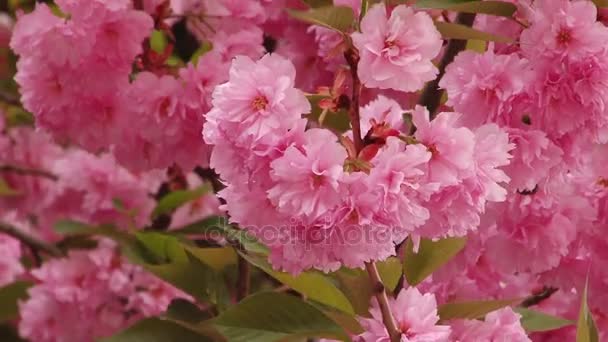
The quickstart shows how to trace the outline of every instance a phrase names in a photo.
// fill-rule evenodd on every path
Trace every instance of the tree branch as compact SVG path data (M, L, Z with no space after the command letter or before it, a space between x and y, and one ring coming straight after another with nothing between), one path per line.
M360 58L357 50L353 47L350 47L344 54L346 60L350 68L352 79L352 96L349 111L349 116L351 124L355 149L357 154L363 149L364 145L361 133L359 106L360 102L361 82L358 76L358 63Z
M13 173L17 174L22 175L36 176L45 178L56 181L60 178L52 173L48 171L44 170L18 166L14 165L10 165L6 164L7 165L0 165L0 173Z
M558 288L544 286L541 291L538 292L533 294L525 299L520 305L521 306L525 308L527 308L536 305L549 298L556 292L558 291Z
M373 263L366 263L366 269L371 281L375 297L378 302L382 315L383 321L387 329L391 342L400 342L401 338L401 333L398 329L388 301L388 298L385 287L381 280L376 264L372 262Z
M3 102L10 105L18 106L22 105L18 97L11 94L5 91L1 90L0 91L0 102Z
M21 230L7 223L0 221L0 233L6 234L15 238L30 248L37 259L37 252L41 251L51 256L56 257L60 257L64 255L63 252L56 247L41 240L27 234Z
M453 62L455 56L466 48L467 40L451 39L448 43L443 56L438 66L439 72L436 79L428 83L420 97L418 104L425 106L429 110L431 119L435 116L437 110L440 104L443 91L439 87L439 83L445 73L445 70L448 65ZM472 26L476 15L473 13L460 13L456 19L456 23L467 26Z

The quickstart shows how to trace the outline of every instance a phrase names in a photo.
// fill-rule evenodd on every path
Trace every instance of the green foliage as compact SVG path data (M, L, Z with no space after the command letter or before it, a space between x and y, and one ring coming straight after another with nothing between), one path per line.
M508 43L512 41L510 38L502 36L492 34L480 31L469 27L464 25L452 23L441 22L435 21L435 25L437 29L441 34L443 38L448 39L454 39L467 40L472 39L486 41L490 41L504 43Z
M473 301L465 302L461 302L449 303L439 306L438 311L441 320L445 321L453 319L481 319L487 314L505 307L513 305L521 301L521 299L508 299L504 300Z
M405 247L404 264L403 262L405 276L409 284L413 286L417 285L439 268L445 264L460 252L464 247L466 243L466 238L447 238L436 241L425 239L421 239L418 252L414 252L414 247L411 239L408 239Z
M306 11L288 10L288 12L293 18L312 24L321 26L340 32L344 32L348 30L352 27L354 20L354 13L350 7L344 6L327 6L323 7L316 7Z
M204 195L212 191L211 187L207 184L206 184L195 189L189 190L180 190L172 192L165 196L159 200L157 205L154 209L152 213L152 217L155 218L162 214L168 213L174 210L187 203L198 199Z
M282 340L289 337L321 337L348 340L348 336L340 326L321 311L312 305L296 297L282 293L262 292L248 297L238 304L232 307L213 320L214 325L230 342L266 342Z
M288 273L276 271L267 263L265 259L244 255L241 255L249 262L262 270L277 280L294 290L304 295L308 298L328 306L349 314L354 314L353 307L343 292L338 289L329 277L318 272L312 271L303 272L297 276L293 276Z
M558 317L546 314L538 311L532 310L525 308L518 308L514 310L521 315L521 323L523 327L528 333L535 332L541 332L553 330L557 329L574 324L574 322Z
M32 283L24 281L18 281L0 288L0 323L12 320L18 317L18 301L27 298L27 289L32 286Z
M381 278L386 289L390 291L394 291L402 275L403 266L401 262L397 257L391 257L386 260L381 262L377 262L377 267Z
M599 340L598 331L589 308L587 300L588 288L588 282L587 282L583 291L581 298L581 303L577 325L576 342L598 342Z
M350 130L350 121L347 110L342 109L335 113L329 112L326 116L323 122L323 126L332 130L339 133L343 133ZM307 97L311 105L312 110L311 111L307 118L311 121L318 122L321 115L322 111L318 104L323 99L327 96L319 95L308 95Z
M150 43L150 48L155 52L161 54L164 52L167 46L167 38L163 32L159 30L153 30L151 34L149 39Z
M487 14L499 16L510 17L517 11L517 7L511 3L503 1L482 1L460 0L418 0L416 3L416 7L423 9L441 9L461 12Z
M201 334L191 330L186 327L174 322L157 318L150 318L138 322L131 327L111 337L101 340L101 342L188 342L211 342L213 340Z
M592 0L592 1L597 7L602 8L608 7L608 0Z

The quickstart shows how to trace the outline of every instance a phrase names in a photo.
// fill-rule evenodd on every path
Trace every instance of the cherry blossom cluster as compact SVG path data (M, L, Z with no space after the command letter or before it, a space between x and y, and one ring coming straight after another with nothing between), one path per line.
M305 0L201 0L197 1L55 0L57 7L38 3L30 13L20 13L14 23L0 17L0 47L9 45L18 58L16 80L24 109L34 114L35 127L14 125L0 116L0 189L11 194L0 198L0 221L51 244L62 238L52 227L57 221L68 219L94 225L111 224L129 232L153 226L157 194L170 180L166 170L182 170L186 190L204 184L192 171L213 168L222 189L174 211L166 230L215 214L225 214L231 224L248 232L269 248L268 260L274 269L296 276L309 270L331 273L344 268L361 268L402 254L407 241L416 251L422 239L467 238L465 249L419 285L405 283L388 304L402 341L574 341L575 326L528 335L520 323L521 315L509 307L486 314L484 320L440 320L438 309L442 304L469 300L540 297L534 309L576 321L585 285L601 339L608 339L608 241L604 229L608 229L608 31L608 16L589 0L504 0L518 7L512 18L478 14L472 28L509 39L463 50L442 71L441 62L451 52L435 23L455 20L451 13L374 0L368 10L357 0L334 0L333 5L350 7L356 22L344 32L294 19L287 10L308 10ZM19 305L18 333L33 341L87 341L111 335L143 318L162 314L174 298L192 298L124 259L115 243L98 237L95 249L75 250L29 269L20 259L33 253L15 237L0 233L0 286L26 279L35 282ZM389 341L391 332L387 328L384 304L372 299L369 316L357 318L364 332L352 336L357 341ZM182 25L199 49L182 58L172 28ZM444 97L439 109L425 107L423 96L436 78ZM151 48L153 36L160 34L167 40L162 52ZM348 129L335 128L329 122L343 119Z

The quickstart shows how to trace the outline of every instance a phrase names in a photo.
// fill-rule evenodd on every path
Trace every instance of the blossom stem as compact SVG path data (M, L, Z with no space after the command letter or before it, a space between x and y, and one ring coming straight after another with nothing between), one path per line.
M62 251L56 247L32 236L27 234L21 230L7 223L0 221L0 233L6 234L15 238L25 245L29 247L37 260L38 258L38 251L41 251L51 256L55 257L59 257L64 255Z
M361 131L359 107L360 100L361 84L358 74L358 69L359 55L357 50L353 47L350 47L344 54L346 60L350 68L352 80L352 96L349 111L349 116L351 124L355 149L357 154L363 149L364 145L362 138Z
M541 291L530 296L525 299L520 305L522 307L527 308L536 305L549 298L556 292L558 291L558 288L552 287L544 286L542 290Z
M466 48L467 40L451 39L448 43L443 56L438 66L439 72L437 77L433 81L429 82L420 97L418 104L427 107L430 114L430 118L433 119L440 104L443 92L439 87L439 83L445 73L446 67L451 63L458 54ZM460 13L455 20L457 24L468 26L472 26L475 19L475 13ZM415 130L415 129L412 125L412 129Z
M14 173L19 175L23 175L36 176L46 178L54 181L58 181L58 177L54 174L45 170L36 169L18 166L14 165L4 164L0 166L0 173Z
M369 262L365 264L367 272L370 278L375 297L378 302L382 315L383 321L387 329L391 342L399 342L401 339L401 333L397 328L396 323L389 304L386 289L380 277L376 264L373 262Z

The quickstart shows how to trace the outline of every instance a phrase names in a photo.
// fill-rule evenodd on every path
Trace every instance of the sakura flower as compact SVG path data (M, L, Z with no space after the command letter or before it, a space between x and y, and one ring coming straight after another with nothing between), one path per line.
M458 184L465 174L470 173L474 166L473 154L475 143L475 138L473 132L466 128L462 127L458 127L457 122L461 115L457 113L440 113L430 122L428 110L421 106L417 106L412 113L413 122L416 127L415 139L420 142L431 152L432 157L429 163L429 181L439 183L443 186Z
M407 112L403 109L402 109L398 102L392 99L382 95L379 95L376 99L368 103L366 106L362 107L360 112L361 118L361 131L364 136L369 131L372 126L371 121L374 120L378 123L384 123L393 129L400 130L404 129L403 115Z
M519 57L515 54L505 55L498 55L491 50L482 54L469 51L464 51L457 55L454 61L446 69L446 73L439 83L440 87L446 89L448 94L448 100L446 104L452 106L456 111L464 114L461 121L465 125L473 128L485 123L492 122L502 125L509 125L513 122L521 121L521 117L515 115L515 110L533 76L526 60Z
M457 321L451 324L453 332L450 340L456 342L478 341L499 342L505 341L524 342L532 341L527 336L520 322L521 316L513 311L511 308L505 308L500 310L489 313L486 317L484 321L473 320Z
M533 10L532 25L522 32L520 45L525 56L530 59L559 57L567 55L576 58L599 52L603 47L599 42L608 40L608 29L601 23L597 21L597 8L592 2L586 1L551 0L534 1Z
M14 238L4 234L0 234L0 253L3 257L0 261L0 288L13 282L21 275L25 272L25 270L20 260L22 253L20 242Z
M438 325L439 317L437 313L437 303L433 294L428 293L424 294L420 293L418 289L411 287L401 291L395 299L389 299L389 303L396 322L397 327L401 333L401 342L448 341L451 330L449 326L443 325ZM358 318L361 324L365 330L365 332L355 337L355 340L367 342L376 341L390 341L389 336L385 326L382 320L382 315L376 301L373 301L371 311L372 318Z
M268 191L268 196L276 205L279 210L291 215L304 215L315 218L323 214L333 207L341 199L340 188L340 179L343 173L343 165L347 155L346 150L338 144L336 137L330 131L318 129L312 129L305 132L305 144L300 147L292 146L287 149L282 157L274 160L271 164L271 176L277 184Z
M254 142L261 140L269 135L282 134L297 123L302 114L310 111L310 105L300 90L294 89L295 71L293 64L278 54L266 55L256 62L247 57L242 56L235 58L230 70L230 80L216 88L213 94L213 108L207 115L207 121L216 121L220 130L229 130L233 139L240 140L250 139ZM209 143L213 143L210 130L205 130L205 134Z
M387 10L383 3L372 7L366 14L361 23L361 33L356 32L352 34L353 43L360 53L359 76L366 86L384 89L390 88L408 92L416 91L422 88L425 82L433 80L439 72L431 61L439 54L442 44L442 40L429 15L423 12L415 13L413 9L405 5L396 6L387 18Z
M29 298L20 304L21 319L19 323L19 331L21 336L28 339L44 342L57 341L93 341L99 338L110 336L143 318L157 315L164 311L172 300L179 297L189 298L178 290L145 272L138 267L127 263L116 252L111 243L102 241L97 249L89 251L73 251L65 258L48 261L41 268L31 271L38 283L28 290Z

